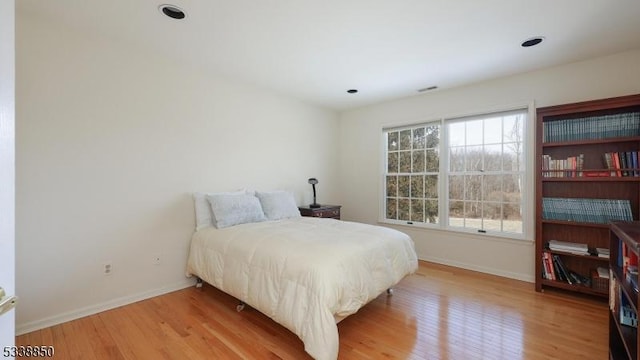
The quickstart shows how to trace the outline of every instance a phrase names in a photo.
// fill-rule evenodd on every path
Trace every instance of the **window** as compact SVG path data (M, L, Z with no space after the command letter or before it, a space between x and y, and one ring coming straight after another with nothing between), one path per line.
M486 233L516 237L522 237L525 231L523 211L525 203L523 187L527 177L525 158L527 109L459 118L443 119L439 121L398 128L384 129L385 149L384 197L383 216L385 222L430 226L448 229Z
M385 200L386 219L399 220L406 222L433 223L438 223L439 193L438 189L439 173L440 124L436 123L395 130L386 131L386 155L387 161L385 181L386 185Z

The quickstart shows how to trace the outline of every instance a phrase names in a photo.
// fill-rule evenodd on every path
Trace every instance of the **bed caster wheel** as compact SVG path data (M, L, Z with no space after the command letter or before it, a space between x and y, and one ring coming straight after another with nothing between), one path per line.
M236 310L237 312L241 312L245 307L245 303L242 302L240 303L236 306Z
M386 291L387 296L389 296L393 295L393 290L392 288L388 288Z
M202 279L199 279L198 277L195 287L197 288L201 288L203 287L203 283Z

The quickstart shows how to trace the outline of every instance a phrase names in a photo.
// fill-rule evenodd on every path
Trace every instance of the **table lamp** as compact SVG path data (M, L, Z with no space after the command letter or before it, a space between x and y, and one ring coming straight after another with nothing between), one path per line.
M309 178L308 181L308 183L312 185L313 191L313 203L309 205L311 209L312 208L317 208L321 207L321 205L316 203L316 190L315 185L318 184L318 180L315 178Z

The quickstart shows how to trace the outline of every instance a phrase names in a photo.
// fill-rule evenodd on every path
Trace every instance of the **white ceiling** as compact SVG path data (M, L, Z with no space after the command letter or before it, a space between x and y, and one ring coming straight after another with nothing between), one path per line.
M336 110L343 110L416 94L418 89L436 85L441 90L498 77L640 48L640 1L632 0L291 0L16 0L17 11L50 18L65 23L79 31L99 34L151 50L184 62L186 66L205 66L220 74ZM174 4L187 12L186 20L175 20L162 15L157 6L166 3ZM536 47L522 48L520 42L534 36L543 36L547 39ZM357 94L346 94L351 87L360 90Z

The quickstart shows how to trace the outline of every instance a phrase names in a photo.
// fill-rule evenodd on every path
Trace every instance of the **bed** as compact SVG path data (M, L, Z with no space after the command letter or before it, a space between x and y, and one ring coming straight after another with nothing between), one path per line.
M201 226L192 237L186 273L193 275L258 310L293 332L303 341L306 352L318 360L337 359L339 344L337 323L380 295L417 269L417 258L411 238L402 232L379 226L323 218L301 217L291 194L279 194L275 213L261 192L256 194L224 195L230 197L245 196L247 201L255 203L251 196L257 198L261 209L247 219L231 221L232 225L220 218L221 209L215 209L216 199L209 196L214 226ZM246 212L246 206L222 206L226 212Z

